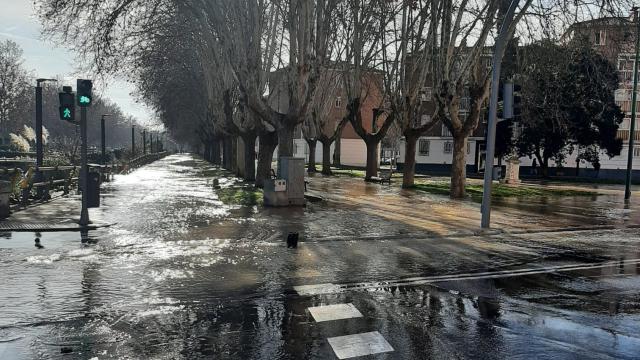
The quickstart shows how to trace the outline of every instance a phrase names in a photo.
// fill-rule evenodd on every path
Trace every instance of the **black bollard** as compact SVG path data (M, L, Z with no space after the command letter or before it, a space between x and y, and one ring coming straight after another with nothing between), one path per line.
M287 239L287 248L297 248L297 244L299 239L299 233L295 232L297 233L289 233Z

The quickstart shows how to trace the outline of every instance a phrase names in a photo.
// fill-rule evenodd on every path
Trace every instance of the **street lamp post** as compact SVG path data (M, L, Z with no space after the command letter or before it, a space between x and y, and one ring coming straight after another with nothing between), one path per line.
M146 144L146 130L143 130L142 134L143 138L143 155L146 155L147 151Z
M39 183L42 179L42 174L40 169L43 165L44 154L43 153L43 118L42 104L43 100L42 93L42 88L41 84L45 82L54 82L58 80L54 79L46 79L40 78L35 80L37 84L35 89L36 111L35 129L36 135L36 166L35 181Z
M499 84L502 59L502 54L508 38L508 30L512 23L519 0L512 0L501 26L499 34L494 47L494 52L492 62L492 76L488 124L487 130L486 156L483 191L483 198L481 208L482 215L481 222L481 227L485 229L490 228L491 198L491 194L493 182L493 169L494 163L497 116Z
M110 116L112 115L110 114L103 114L101 117L101 163L102 165L106 165L106 140L105 117Z
M131 148L132 158L135 157L135 125L132 125L131 130Z
M631 185L633 166L633 157L635 137L635 128L637 105L638 70L640 47L640 20L638 17L638 8L634 7L632 10L634 15L634 20L636 23L636 34L635 57L633 72L633 76L634 80L633 84L632 103L632 109L629 140L628 157L626 178L625 187L625 200L629 200L631 196Z

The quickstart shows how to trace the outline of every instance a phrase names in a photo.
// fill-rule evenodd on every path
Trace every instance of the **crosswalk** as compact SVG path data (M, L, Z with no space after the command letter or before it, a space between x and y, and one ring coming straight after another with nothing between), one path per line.
M347 359L362 356L390 352L395 351L389 343L378 331L367 332L354 334L348 334L341 336L327 338L328 342L338 359ZM307 310L316 322L322 322L337 321L363 317L362 313L351 303L340 303L320 306L308 307Z

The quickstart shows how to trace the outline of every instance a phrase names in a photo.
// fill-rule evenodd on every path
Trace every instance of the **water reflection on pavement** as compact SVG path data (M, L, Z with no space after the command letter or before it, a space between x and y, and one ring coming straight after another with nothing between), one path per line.
M117 224L91 233L88 243L81 244L78 233L46 233L41 235L41 250L34 245L35 234L23 233L3 234L0 240L0 359L54 358L83 359L137 358L166 359L182 358L269 359L336 358L327 338L376 331L388 341L395 351L372 356L391 359L462 358L510 359L515 358L637 358L640 353L640 254L638 229L517 235L438 237L438 231L428 232L409 221L372 212L370 207L351 203L313 203L305 209L267 209L223 205L210 185L212 177L222 178L223 186L234 186L235 180L189 155L174 155L108 184L101 208L92 213L93 219ZM316 323L307 309L312 306L353 303L363 317ZM286 249L282 233L299 231L303 240L297 249ZM334 284L314 294L297 293L296 285Z

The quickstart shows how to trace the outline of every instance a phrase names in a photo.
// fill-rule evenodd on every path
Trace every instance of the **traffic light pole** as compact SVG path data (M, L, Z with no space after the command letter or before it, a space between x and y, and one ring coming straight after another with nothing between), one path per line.
M629 148L628 153L627 169L625 187L625 200L629 200L631 196L631 188L633 165L633 157L635 137L635 127L637 107L638 76L638 72L640 49L640 20L638 17L638 8L634 8L634 18L637 27L636 32L636 39L635 58L633 70L634 77L632 99L632 112L630 122Z
M106 165L106 153L105 124L105 116L107 115L102 115L101 120L101 163L102 165Z
M87 227L89 223L88 202L88 172L87 149L87 111L86 107L81 107L81 119L80 123L81 137L81 173L80 178L82 193L82 205L80 221L80 227Z
M493 180L493 169L495 153L495 145L497 116L498 98L500 83L500 75L502 60L502 54L507 42L508 35L508 31L513 20L514 16L519 0L512 0L501 26L499 34L495 44L492 62L492 77L487 135L485 168L483 192L481 228L490 228L491 195Z
M43 164L43 143L42 139L43 131L42 108L42 88L39 81L37 81L37 85L35 89L36 111L36 122L35 126L36 138L36 167L39 173L39 169Z

